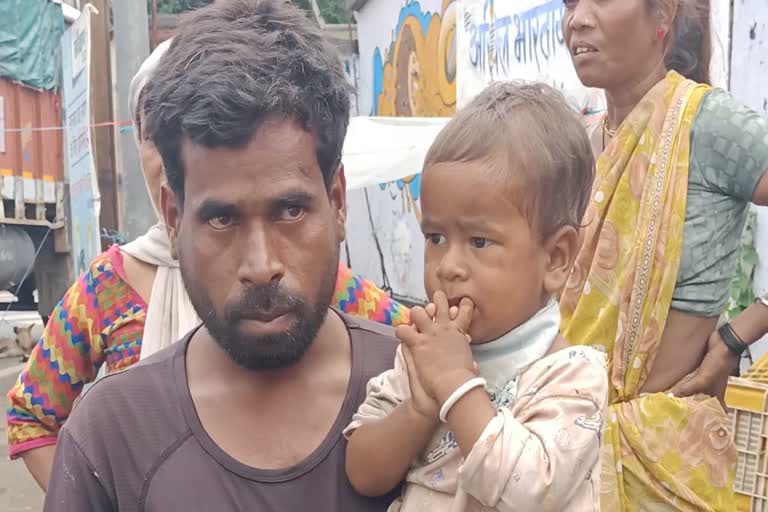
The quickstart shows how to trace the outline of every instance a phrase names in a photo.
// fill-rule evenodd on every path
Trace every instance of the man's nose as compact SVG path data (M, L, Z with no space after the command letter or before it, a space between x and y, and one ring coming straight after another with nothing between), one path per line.
M276 284L283 278L285 270L278 248L268 230L263 224L258 223L243 233L244 242L241 247L240 263L238 270L238 278L241 283L257 286Z

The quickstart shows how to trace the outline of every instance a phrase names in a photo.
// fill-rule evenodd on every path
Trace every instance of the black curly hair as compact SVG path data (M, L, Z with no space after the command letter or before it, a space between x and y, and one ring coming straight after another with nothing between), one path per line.
M213 4L184 16L172 43L149 83L144 101L144 130L160 152L169 186L183 204L184 167L181 155L182 139L210 148L223 147L238 148L248 144L259 127L267 118L278 116L297 120L315 137L318 161L326 187L330 186L340 161L343 143L349 122L351 89L347 81L339 54L323 37L319 29L301 10L284 0L219 0Z

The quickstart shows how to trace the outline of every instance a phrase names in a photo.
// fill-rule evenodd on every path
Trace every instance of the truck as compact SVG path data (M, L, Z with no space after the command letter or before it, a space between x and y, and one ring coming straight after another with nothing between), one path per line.
M42 318L46 319L73 279L69 257L66 224L66 188L64 176L63 139L62 131L61 97L58 91L39 91L0 77L0 119L6 128L0 131L0 195L2 202L0 213L0 289L15 295L14 309L38 310Z
M45 321L75 278L70 251L69 218L69 193L65 169L66 154L61 81L62 33L67 23L73 23L81 13L67 4L59 4L46 0L32 0L19 15L31 23L11 23L0 21L0 54L5 56L0 64L0 223L0 296L0 309L37 310Z

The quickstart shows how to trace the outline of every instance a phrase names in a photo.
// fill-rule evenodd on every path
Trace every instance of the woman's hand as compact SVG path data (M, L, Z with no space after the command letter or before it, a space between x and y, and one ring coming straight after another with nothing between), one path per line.
M720 337L719 333L715 331L710 335L706 355L698 369L688 375L668 391L676 396L685 397L701 393L716 397L724 404L724 396L729 377L739 364L740 358L731 352ZM753 304L736 316L730 324L740 339L748 346L760 339L768 333L768 309L764 303L758 301Z
M729 377L738 365L740 358L731 352L722 340L717 330L710 335L705 356L699 367L681 380L668 391L675 396L682 398L699 394L703 394L715 397L725 406L724 397Z

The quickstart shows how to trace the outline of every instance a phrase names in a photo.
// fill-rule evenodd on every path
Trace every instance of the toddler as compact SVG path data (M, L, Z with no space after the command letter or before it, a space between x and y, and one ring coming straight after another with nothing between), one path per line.
M604 354L583 345L571 346L561 337L558 295L565 285L579 246L579 229L589 198L595 168L587 134L559 92L540 84L495 83L459 112L438 136L427 155L422 176L422 228L425 238L425 285L431 304L412 310L411 325L398 328L399 347L393 368L368 383L367 397L347 429L347 474L354 488L363 495L385 495L406 480L401 494L390 507L389 512L540 511L599 511L599 451L608 391L607 368Z

